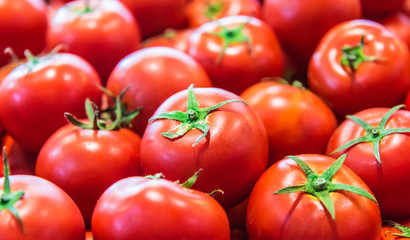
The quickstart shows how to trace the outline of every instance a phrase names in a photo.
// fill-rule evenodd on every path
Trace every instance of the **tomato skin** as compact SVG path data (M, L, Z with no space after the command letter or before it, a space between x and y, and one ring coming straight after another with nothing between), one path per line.
M163 47L167 47L174 48L181 51L186 53L188 52L189 40L191 35L194 30L195 29L189 28L185 28L187 29L175 30L172 29L166 30L160 35L154 36L145 40L140 46L140 48L157 47L161 46Z
M294 185L300 185L306 183L306 177L297 164L288 157L276 163L266 170L255 185L250 196L247 211L247 225L248 235L252 240L267 239L278 239L282 240L291 239L313 239L317 240L321 239L366 240L379 240L381 228L381 218L378 205L367 198L353 193L341 191L329 193L335 207L335 220L333 220L328 212L316 197L301 192L273 195L277 190ZM357 175L346 166L342 166L333 178L332 182L352 185L363 189L371 193L369 188ZM336 160L328 156L312 154L296 155L305 162L316 173L321 174Z
M189 0L156 0L154 4L151 0L118 0L121 2L130 9L130 10L137 21L141 30L142 38L145 39L156 35L161 33L168 28L181 29L187 26L186 18L184 12L185 7Z
M47 10L45 2L42 0L14 0L10 1L0 1L0 67L4 65L11 60L10 54L3 54L4 50L8 47L12 48L18 57L24 57L23 52L28 49L35 54L37 54L41 52L45 46L47 26Z
M282 76L284 68L284 58L281 48L274 32L270 29L268 25L256 18L247 16L229 16L215 21L206 23L194 31L191 37L190 45L188 53L204 67L212 82L213 86L225 89L239 95L245 89L254 83L258 82L262 77L269 77ZM219 64L218 59L223 48L224 41L219 37L212 34L220 31L222 25L228 28L234 28L244 24L243 33L250 39L250 43L235 43L228 46L225 51Z
M243 15L261 18L261 3L257 0L202 0L192 0L187 6L185 11L188 19L189 25L194 28L199 27L204 24L210 21L216 20L228 16L239 15ZM206 10L208 5L217 3L221 2L223 7L217 14L215 14L213 19L209 19L206 15Z
M366 18L373 19L379 17L387 16L387 15L395 13L401 10L403 7L406 0L394 0L386 2L387 1L379 0L360 0L364 17Z
M347 149L333 154L332 157L337 157L343 154L349 154L346 158L345 165L355 171L359 176L372 190L379 204L382 215L384 219L398 219L410 216L410 209L407 204L410 200L410 192L405 190L410 184L410 177L408 173L410 170L409 158L410 140L410 135L406 134L398 134L396 133L385 136L380 143L380 148L381 164L379 164L374 155L373 148L371 143L360 143ZM346 120L340 124L333 134L329 141L327 149L327 154L333 151L343 144L351 140L364 135L364 131L362 127L350 120ZM375 126L379 123L384 115L389 109L385 108L371 108L353 114L371 125ZM392 116L386 124L386 129L397 128L410 128L410 111L398 110Z
M243 92L241 96L258 115L264 124L268 134L269 142L269 166L288 155L293 154L311 153L324 154L330 137L337 126L336 118L330 108L317 96L308 90L285 84L273 81L265 81L254 84Z
M369 20L355 20L345 22L331 29L322 40L311 59L308 73L309 85L312 91L328 101L337 116L343 117L347 114L352 114L363 109L373 107L391 107L402 102L410 86L410 56L409 51L403 41L380 24ZM340 61L342 54L341 49L346 45L358 45L363 34L365 35L363 52L367 56L374 56L380 58L380 60L362 62L355 71L354 77L352 77L350 69L345 70Z
M85 118L84 107L84 101L88 97L98 105L101 103L101 91L97 88L95 84L101 84L100 80L97 74L90 64L83 59L75 55L67 53L59 53L46 58L42 58L39 63L34 66L29 70L26 65L22 64L14 69L2 82L0 86L0 101L3 105L0 109L0 121L6 131L24 148L37 153L49 136L56 130L67 123L64 117L64 112L69 112L80 118Z
M407 15L403 12L398 12L396 13L382 18L378 18L376 21L383 25L403 40L406 44L409 49L410 49L410 16Z
M141 159L143 173L148 174L162 173L170 180L186 180L201 168L201 173L193 188L207 193L219 189L225 192L214 196L225 208L230 208L244 200L249 194L254 183L267 166L268 156L268 142L266 132L262 122L254 112L242 102L232 102L225 105L209 114L207 120L209 127L209 133L196 146L192 146L203 133L197 129L192 129L183 136L173 140L164 137L160 133L172 131L180 122L166 119L153 121L149 123L142 138ZM224 101L232 99L241 99L236 95L223 89L213 88L194 88L195 95L201 108L212 106ZM153 116L173 110L186 111L187 107L187 91L182 91L169 97L157 110Z
M55 132L47 141L42 148L38 156L35 171L36 175L47 179L60 187L69 194L76 203L83 215L86 225L89 226L91 221L92 212L97 201L101 194L112 184L122 178L139 175L142 174L140 166L140 145L141 137L128 129L121 129L113 131L84 129L68 124Z
M205 193L194 190L184 188L170 181L161 179L157 180L152 180L140 177L131 177L120 180L107 189L98 201L93 215L92 224L92 230L95 240L108 240L112 239L121 240L141 239L148 240L166 239L175 240L179 239L194 240L207 240L211 239L220 240L230 240L229 222L226 214L221 206L211 197Z
M104 0L96 2L90 1L92 11L80 14L79 9L85 9L84 1L79 0L67 3L56 12L51 21L47 35L47 47L51 49L60 44L64 44L68 52L76 54L86 59L98 72L103 83L107 81L109 75L117 63L128 54L138 49L138 46L141 40L140 32L137 24L130 11L122 4L118 1Z
M175 49L164 47L152 47L137 51L125 57L115 68L110 76L107 85L108 90L116 94L120 94L126 87L130 86L123 100L129 110L135 109L141 107L142 108L138 116L132 122L132 129L139 134L143 134L149 119L161 103L173 94L186 88L192 83L199 87L210 87L211 83L204 69L190 56Z
M272 27L278 38L283 48L288 55L290 60L296 68L300 76L300 80L304 79L310 58L323 35L331 28L337 24L348 20L361 18L361 8L359 0L302 0L265 0L263 6L263 20Z
M12 214L7 210L0 211L0 235L2 239L15 240L51 240L57 238L63 240L85 240L85 226L80 211L71 198L62 190L52 183L44 179L35 176L21 175L10 175L11 191L23 190L24 196L15 205L23 223L24 227L24 232L22 232L18 222ZM4 178L0 178L0 189L3 189Z

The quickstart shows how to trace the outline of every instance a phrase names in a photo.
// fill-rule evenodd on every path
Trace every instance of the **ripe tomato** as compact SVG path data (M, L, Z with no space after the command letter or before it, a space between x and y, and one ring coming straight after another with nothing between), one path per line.
M47 26L47 8L45 2L42 0L7 0L3 1L0 1L0 67L4 65L12 59L9 54L2 54L7 47L11 47L18 56L19 57L23 57L24 50L28 49L35 54L37 54L41 52L45 46Z
M62 190L54 184L44 179L35 176L25 175L14 175L9 177L8 169L6 167L5 174L6 177L0 178L0 197L1 201L0 206L0 233L1 239L14 240L49 240L57 238L63 240L85 240L85 225L78 208L70 197ZM8 165L3 154L3 164Z
M230 240L229 222L223 208L212 197L205 193L183 187L173 182L163 179L149 179L141 177L129 177L121 180L115 183L105 191L98 201L93 214L92 223L92 229L93 235L96 240L121 240L142 239L146 240L169 239L200 240Z
M402 102L410 86L410 53L404 42L380 24L369 20L354 20L345 22L336 26L325 35L312 57L309 68L308 77L309 85L312 91L328 101L335 113L340 117L371 107L391 107Z
M11 175L21 174L30 175L34 175L35 169L35 164L37 155L24 149L8 135L6 133L4 137L0 137L0 146L6 147L8 153L8 157L10 172ZM4 164L0 163L0 177L3 177L3 165Z
M27 62L21 64L17 67L5 78L0 85L0 102L2 106L0 109L0 122L8 134L24 148L36 153L51 134L60 127L66 124L63 113L67 111L77 115L80 117L85 117L84 110L84 102L87 97L91 98L96 104L100 104L102 92L97 88L96 84L100 84L100 80L97 74L90 64L78 56L67 53L58 53L40 57L34 57L29 54Z
M154 2L151 0L118 0L128 7L139 24L143 38L144 39L154 36L161 33L167 29L167 28L180 29L184 28L187 25L184 10L189 0L157 0Z
M264 124L268 134L269 142L269 166L288 155L293 154L311 153L324 154L330 137L337 126L336 118L330 108L316 95L302 86L297 86L300 82L295 85L286 84L276 81L265 81L254 84L243 92L241 96L258 115Z
M304 79L309 61L317 45L324 34L335 25L342 22L353 19L361 18L361 8L359 0L268 0L264 0L263 11L263 18L272 28L276 34L283 48L288 55L290 60L296 68L300 79Z
M140 136L128 129L117 126L112 130L107 129L98 125L90 118L89 124L85 124L73 121L68 116L68 120L77 125L69 124L57 130L46 142L39 153L36 164L35 174L54 183L63 189L75 201L81 212L87 227L91 225L91 218L94 207L98 199L105 190L113 183L125 177L142 175L140 164L140 144L141 140ZM87 104L87 112L93 111L89 102Z
M410 238L410 219L406 219L396 222L389 220L383 221L383 225L381 233L381 240L402 240Z
M404 12L398 12L396 13L382 18L378 18L376 21L383 25L388 29L391 31L404 41L409 49L410 49L410 16L406 15Z
M203 169L193 188L206 192L211 192L220 188L224 193L215 195L215 197L225 208L230 208L244 200L249 194L254 183L267 166L268 156L268 141L264 125L254 111L243 102L239 96L225 90L216 88L198 88L194 91L191 84L190 89L176 93L163 102L154 114L144 133L141 144L141 160L143 172L147 174L163 173L169 179L173 180L186 179L191 176L199 169ZM177 118L173 118L169 111L175 113ZM173 119L165 119L168 114ZM217 105L224 102L223 106Z
M339 125L330 139L327 149L327 154L333 154L332 156L337 157L344 153L348 154L345 164L359 175L360 178L371 188L379 203L383 218L398 219L410 216L410 209L408 206L410 199L410 191L407 190L410 185L410 163L409 165L410 135L408 134L410 127L410 111L402 110L397 110L400 106L391 109L383 108L370 108L359 112L351 116ZM348 143L344 148L339 148ZM359 139L352 142L350 142L355 139Z
M390 14L396 13L402 9L406 0L393 0L389 1L379 0L360 0L362 8L363 16L366 18L374 19L374 18L386 16Z
M183 52L187 53L188 49L189 39L193 31L193 29L189 28L185 29L177 30L173 29L169 29L165 30L163 34L155 36L152 37L145 40L140 46L140 48L157 47L159 46L166 47L174 48Z
M85 1L80 0L69 2L58 10L53 17L50 23L47 36L47 47L52 48L60 44L64 44L68 52L76 54L84 58L93 65L99 74L103 84L107 81L108 77L112 70L119 61L128 54L138 49L140 41L140 34L138 26L130 11L122 4L118 1L105 0L97 1Z
M211 83L204 69L191 57L180 51L171 48L161 47L152 47L137 51L125 57L115 68L110 76L107 85L108 90L117 95L125 88L131 86L125 95L123 100L128 109L132 109L141 108L139 115L132 121L133 130L142 135L147 125L149 119L161 103L173 94L186 88L192 83L199 87L210 87Z
M250 239L307 240L331 239L338 240L380 240L381 218L379 208L365 183L351 170L347 167L342 165L343 158L336 160L328 156L312 154L303 154L283 159L266 170L256 183L250 196L247 211L247 228ZM298 159L301 163L296 164L294 159ZM355 191L347 191L350 189L354 187Z
M189 25L192 27L198 27L208 22L212 21L228 16L239 15L243 15L261 18L261 3L257 0L192 0L187 6L185 11L188 19Z
M268 25L256 18L247 16L229 16L215 21L206 23L196 30L192 34L188 53L203 66L210 78L213 85L220 88L239 94L245 89L254 83L258 82L262 77L269 77L282 76L284 68L284 60L282 52L274 32L270 29Z

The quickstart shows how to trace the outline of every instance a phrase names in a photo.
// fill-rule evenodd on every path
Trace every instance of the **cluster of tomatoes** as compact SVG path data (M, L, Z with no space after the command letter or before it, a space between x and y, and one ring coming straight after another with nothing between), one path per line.
M0 60L0 142L2 147L0 189L0 240L84 240L173 239L214 240L311 239L370 240L410 238L410 83L410 0L404 0L111 0L0 0Z

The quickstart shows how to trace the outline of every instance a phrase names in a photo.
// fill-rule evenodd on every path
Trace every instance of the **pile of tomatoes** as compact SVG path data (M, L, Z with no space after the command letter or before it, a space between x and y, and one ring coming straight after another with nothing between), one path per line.
M2 149L0 171L0 240L88 240L169 239L217 240L308 239L373 240L410 238L410 54L410 0L72 0L0 0L0 141Z

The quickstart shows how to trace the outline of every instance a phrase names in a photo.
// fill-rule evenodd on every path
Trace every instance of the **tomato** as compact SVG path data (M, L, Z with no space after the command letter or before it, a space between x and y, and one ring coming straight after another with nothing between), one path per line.
M85 98L89 97L98 105L101 101L101 91L97 88L96 84L100 84L100 80L96 72L88 62L78 56L67 53L58 53L40 57L35 57L28 55L29 61L18 66L4 79L0 85L0 102L2 106L0 109L0 121L4 128L13 138L17 142L24 148L34 152L38 152L43 144L52 133L60 127L66 124L64 117L64 112L71 112L80 117L86 117L83 111Z
M267 131L269 140L269 165L270 165L290 154L315 153L320 154L324 154L330 137L337 126L337 121L331 109L316 95L302 86L297 87L298 81L295 86L275 81L265 81L254 84L243 92L241 96L258 115L261 119Z
M380 23L386 27L388 29L394 33L404 41L409 49L410 49L410 16L402 12L397 12L397 13L381 18L377 19L376 21Z
M75 201L81 212L87 227L90 226L92 213L95 205L98 199L105 190L113 183L125 177L142 175L140 164L140 144L141 140L140 136L128 129L122 128L115 123L109 127L105 127L97 124L90 115L89 123L83 123L75 121L68 116L67 119L71 123L57 130L46 142L39 153L36 164L35 172L37 176L44 178L56 184L69 194L71 198ZM91 103L87 101L87 113L92 112ZM96 114L97 109L94 109L94 114Z
M78 208L70 197L62 190L54 184L44 179L35 176L27 175L14 175L9 177L7 167L5 173L6 178L0 178L0 192L1 196L0 211L0 235L2 239L15 240L49 240L57 238L63 240L85 240L85 226ZM7 161L3 155L3 164L7 164Z
M404 42L380 24L369 20L354 20L345 22L332 28L323 38L311 59L308 73L309 85L312 91L327 101L338 116L343 118L347 114L351 114L370 107L391 107L402 102L410 86L410 56L409 51Z
M263 7L263 18L272 28L276 34L283 48L288 55L290 60L295 67L300 79L304 80L309 61L318 43L322 37L330 28L339 23L353 19L361 18L361 8L359 0L323 0L319 1L315 0L265 0Z
M193 32L191 39L188 53L203 66L210 78L214 86L239 94L248 87L254 83L258 82L262 77L269 77L282 76L284 68L284 60L282 52L274 32L270 29L268 25L256 18L247 16L229 16L218 20L204 24Z
M188 49L189 41L189 39L193 31L193 29L189 28L185 29L177 30L173 29L169 29L165 30L163 34L155 36L152 37L145 40L140 46L141 48L156 47L160 46L174 48L183 52L187 53Z
M379 203L383 218L398 219L410 216L410 209L407 204L410 200L410 191L406 190L410 183L410 176L408 173L410 170L409 158L410 140L410 112L405 110L397 110L403 105L399 105L392 109L384 108L369 108L352 115L338 126L329 141L327 149L327 154L333 154L332 156L337 157L344 153L348 154L345 164L358 174L361 179L371 188Z
M381 240L402 240L410 238L410 219L405 219L398 222L397 222L389 220L383 221L383 225L381 233Z
M37 154L35 154L22 148L19 144L14 141L9 135L5 134L0 141L0 145L6 147L8 153L8 157L10 172L11 175L23 174L28 175L34 175L35 169L35 165ZM0 163L0 177L3 177L3 165L4 164Z
M142 239L146 240L169 239L202 240L230 240L229 222L223 208L219 205L217 201L207 194L199 191L185 188L173 182L163 179L149 179L141 177L130 177L118 181L105 191L99 200L94 211L92 221L92 232L96 240L123 240Z
M189 0L157 0L154 2L151 0L118 0L128 7L139 24L143 38L144 39L154 36L161 33L168 28L181 29L187 26L184 10Z
M0 1L0 67L4 65L12 59L9 54L2 54L7 47L11 47L19 57L24 57L23 53L27 48L35 54L37 54L41 52L45 46L47 26L47 10L45 2L42 0L14 0L8 1Z
M107 81L109 75L117 63L128 54L138 49L141 37L138 26L130 11L122 4L118 1L105 0L99 1L86 1L78 0L66 4L57 11L51 20L47 36L47 46L52 49L57 45L62 44L66 47L66 51L76 54L86 59L98 72L103 84Z
M364 17L373 19L374 18L386 16L390 14L396 13L402 9L406 0L393 0L389 1L377 0L360 0Z
M149 119L161 103L173 94L186 88L192 83L199 87L210 87L211 83L204 69L191 57L180 51L171 48L161 47L152 47L137 51L125 57L115 68L110 76L107 85L108 90L117 95L125 88L130 86L130 88L124 96L124 104L130 109L141 108L139 115L132 121L133 130L142 135L147 125Z
M186 9L186 13L189 23L190 27L198 27L208 22L212 21L228 16L239 15L243 15L261 18L261 3L257 0L193 0L187 5Z
M259 179L255 185L250 196L247 211L247 225L248 235L252 240L266 239L295 240L300 239L307 240L312 239L365 240L380 240L381 218L379 209L369 188L354 172L347 167L342 165L343 158L336 160L328 156L313 154L303 154L288 157L276 163L267 169Z
M211 192L220 188L224 193L215 195L215 197L225 208L230 208L244 200L249 194L254 183L267 166L268 156L268 143L266 131L261 121L254 111L243 102L239 96L225 90L216 88L198 88L194 91L191 84L190 89L176 93L163 102L154 114L143 135L141 145L141 160L143 172L147 174L163 173L169 179L173 180L186 179L199 169L203 169L193 188L206 192ZM177 115L169 119L165 118L171 110Z

